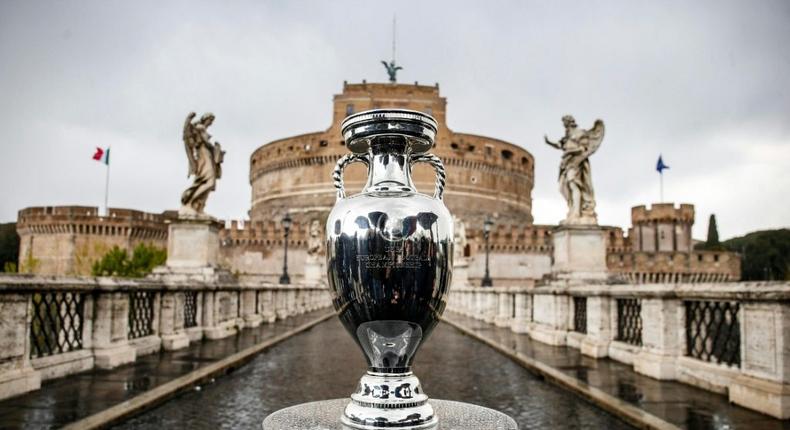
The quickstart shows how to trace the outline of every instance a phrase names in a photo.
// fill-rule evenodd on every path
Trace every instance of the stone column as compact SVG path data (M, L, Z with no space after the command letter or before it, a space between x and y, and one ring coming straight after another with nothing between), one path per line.
M27 294L0 293L0 344L0 400L31 391L39 389L41 384L41 374L32 368L30 360L30 337L31 323L30 304L31 296Z
M162 342L162 348L165 350L175 350L187 347L189 343L189 339L184 328L184 292L167 291L162 293L161 298L159 331Z
M497 296L497 313L494 322L495 325L499 327L508 327L511 325L513 317L513 295L509 293L507 288L496 288L495 296Z
M288 317L287 302L287 291L281 288L277 288L273 290L275 302L275 306L276 318L279 320L283 320Z
M634 358L634 371L657 379L666 380L676 379L676 366L677 358L682 355L681 334L685 328L683 307L680 300L655 298L643 298L641 302L642 330L642 348Z
M236 311L237 307L236 300L231 296L237 293L234 291L218 291L214 292L207 292L204 298L204 336L208 339L218 339L234 335L237 331Z
M777 418L784 419L790 418L790 305L782 303L741 302L739 313L739 319L741 331L741 367L742 373L729 387L729 400L736 404L765 413Z
M269 288L265 288L258 293L260 296L260 303L261 308L260 312L264 321L268 323L272 323L276 320L277 316L275 310L276 306L273 291Z
M598 296L588 296L586 302L587 324L587 333L582 341L580 350L582 354L588 356L596 358L602 358L608 355L609 345L613 338L612 319L612 306L613 301L610 297Z
M241 294L242 303L241 307L242 315L244 319L244 327L257 327L263 322L263 318L256 306L258 290L243 290Z
M297 312L296 301L296 291L290 286L286 291L286 317L294 316Z
M493 288L485 288L483 293L484 301L483 320L487 323L493 324L496 318L498 310L498 295L494 292Z
M533 321L530 325L530 337L538 341L552 345L565 345L567 334L569 329L570 313L570 296L566 295L546 294L540 294L537 290L533 296Z
M107 369L135 361L137 355L135 348L128 344L128 334L129 302L128 294L124 292L100 292L95 298L95 309L93 327L93 336L92 341L95 367Z
M511 327L512 330L517 333L524 333L528 332L530 320L531 297L532 296L524 292L517 292L514 297L515 303L515 317L512 322Z

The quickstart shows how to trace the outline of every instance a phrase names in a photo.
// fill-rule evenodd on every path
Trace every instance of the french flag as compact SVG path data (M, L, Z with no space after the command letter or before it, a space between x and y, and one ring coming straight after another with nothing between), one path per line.
M105 149L97 147L95 152L92 158L97 161L101 162L109 166L110 148Z

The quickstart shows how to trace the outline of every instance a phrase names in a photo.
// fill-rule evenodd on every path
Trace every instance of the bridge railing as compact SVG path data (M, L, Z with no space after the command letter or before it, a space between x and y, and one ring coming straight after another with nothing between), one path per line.
M537 341L579 349L583 355L598 358L607 357L632 366L635 372L663 380L676 380L728 395L731 402L780 418L790 418L790 282L734 283L547 286L532 288L503 287L495 288L465 287L452 289L449 299L449 310L527 335Z
M110 368L134 361L137 357L164 349L171 350L182 348L202 339L217 339L235 334L239 330L329 306L330 302L327 287L302 285L281 285L252 281L217 283L186 282L182 283L153 279L126 279L79 277L52 277L21 275L0 275L0 399L40 388L41 381L95 368Z

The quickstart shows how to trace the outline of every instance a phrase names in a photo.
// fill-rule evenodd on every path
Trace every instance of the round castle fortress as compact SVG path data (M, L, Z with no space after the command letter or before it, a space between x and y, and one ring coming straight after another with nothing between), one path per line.
M344 117L356 112L379 108L398 108L422 111L433 116L439 123L436 145L431 152L440 157L447 168L446 204L453 214L472 224L479 224L486 215L496 213L500 219L518 223L532 223L531 194L534 182L534 159L528 151L511 143L487 137L455 132L449 129L446 122L446 99L439 94L439 85L364 83L358 84L344 84L342 93L334 96L332 125L326 130L287 138L265 144L252 153L250 160L250 181L252 188L251 221L280 220L287 211L297 219L317 216L323 220L335 202L335 191L331 182L331 173L338 159L349 152L342 139L339 127ZM426 165L415 165L414 172L415 185L422 192L431 193L434 185L434 172ZM349 195L363 187L366 174L364 167L358 164L349 167L344 176Z

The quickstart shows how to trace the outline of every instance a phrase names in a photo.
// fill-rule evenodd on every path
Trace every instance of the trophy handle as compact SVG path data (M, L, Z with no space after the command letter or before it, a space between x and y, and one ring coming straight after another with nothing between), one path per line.
M337 200L345 199L346 195L344 188L343 175L344 168L355 162L361 162L369 166L369 160L366 154L347 154L339 159L335 167L332 175L333 181L336 191Z
M446 180L446 173L442 162L439 157L432 154L420 154L418 155L412 155L409 162L412 164L420 162L425 162L430 164L435 169L436 176L434 199L443 200L443 196Z

